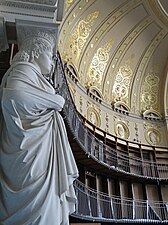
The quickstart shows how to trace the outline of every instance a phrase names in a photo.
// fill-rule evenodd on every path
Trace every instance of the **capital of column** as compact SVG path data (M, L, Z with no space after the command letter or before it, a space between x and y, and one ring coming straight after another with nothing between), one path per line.
M3 17L0 17L0 52L3 51L5 51L9 48L8 43L6 32L5 21Z

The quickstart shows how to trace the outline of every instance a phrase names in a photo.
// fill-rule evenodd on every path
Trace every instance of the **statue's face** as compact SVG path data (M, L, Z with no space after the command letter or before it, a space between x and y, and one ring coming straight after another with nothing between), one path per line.
M41 73L45 75L49 74L51 71L53 62L52 59L52 53L48 51L47 51L43 52L43 53L39 55L38 59L35 59L36 63L37 63L41 70Z

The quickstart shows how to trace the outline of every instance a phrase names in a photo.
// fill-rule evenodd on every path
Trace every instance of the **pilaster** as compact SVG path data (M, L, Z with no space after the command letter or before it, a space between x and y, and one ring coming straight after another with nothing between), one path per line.
M0 52L3 51L5 51L9 48L8 43L6 32L5 23L5 21L3 17L0 17Z

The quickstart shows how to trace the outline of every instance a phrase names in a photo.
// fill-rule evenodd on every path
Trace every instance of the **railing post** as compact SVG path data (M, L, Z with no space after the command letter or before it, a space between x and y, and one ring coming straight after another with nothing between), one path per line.
M92 213L90 201L90 196L88 195L88 191L87 193L87 197L89 210L90 217L92 217Z
M135 211L135 201L133 199L133 218L134 220L136 216Z
M84 142L85 150L88 154L89 153L88 150L88 134L87 129L84 129Z
M77 215L79 211L79 203L80 202L76 201L76 206L75 209ZM79 192L78 194L78 189L76 187L76 197L78 200L78 196Z
M78 138L79 126L79 119L78 121L77 117L75 117L75 125L74 129L76 138Z
M97 209L98 215L96 215L100 218L102 218L102 214L100 205L100 201L99 194L97 194Z
M149 220L149 209L148 200L146 200L147 208L147 220Z

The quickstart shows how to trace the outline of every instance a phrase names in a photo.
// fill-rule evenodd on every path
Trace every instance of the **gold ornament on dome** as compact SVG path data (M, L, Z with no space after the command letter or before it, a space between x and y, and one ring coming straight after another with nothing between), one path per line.
M116 136L124 139L128 139L130 135L129 129L127 125L123 122L120 121L116 123L115 126L115 130Z
M87 114L87 118L91 123L97 127L99 127L101 123L100 115L99 114L96 109L95 109L91 107L92 108L88 108Z
M159 74L159 67L158 65L154 65L151 70L147 75L144 80L141 91L141 111L143 112L147 110L154 110L157 112L159 112L159 104L158 100L159 92L159 88L160 80L158 76Z
M99 48L95 54L92 60L87 73L86 82L86 86L88 87L93 86L97 86L95 87L100 88L102 84L103 77L107 64L107 63L109 59L109 53L111 48L114 41L112 38L108 43L106 43L104 47Z
M145 74L146 74L146 69L150 61L153 56L154 52L156 51L157 47L163 40L167 35L167 30L160 30L153 40L151 42L149 46L147 51L146 51L144 55L137 71L136 74L141 77ZM132 110L139 113L139 100L137 97L140 95L133 95ZM145 107L144 102L142 107L142 101L141 99L141 104L140 108L141 112L147 109L144 108L150 109L149 108L149 106ZM146 92L145 89L148 90L151 88L149 84L149 87L147 82L144 83L146 84L142 87L144 88L143 91ZM139 82L135 82L134 84L135 92L139 89ZM156 72L158 66L156 65L155 64ZM153 88L156 89L156 87L158 91L157 85ZM141 90L141 97L142 95L142 88ZM137 110L136 111L134 110L133 109L133 108ZM156 110L153 108L151 108L152 111L152 109ZM159 110L158 111L159 113Z
M66 44L65 45L65 51L63 57L64 60L67 61L73 62L74 66L77 66L78 60L85 43L91 31L91 28L97 17L98 17L99 13L97 10L96 12L92 13L91 14L87 16L86 20L81 20L75 27Z
M75 0L66 0L65 12L66 11L67 11L70 6L71 6L74 1L75 3Z
M132 74L132 70L129 64L127 62L125 65L120 67L115 78L115 79L112 91L112 101L114 102L121 101L125 103L126 104L128 104L128 95L130 83L131 78L133 73Z
M148 143L152 145L156 145L160 144L161 138L160 132L158 130L151 128L147 130L146 129L145 136L145 137Z

